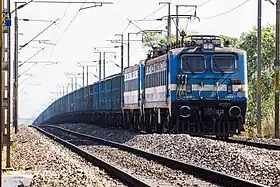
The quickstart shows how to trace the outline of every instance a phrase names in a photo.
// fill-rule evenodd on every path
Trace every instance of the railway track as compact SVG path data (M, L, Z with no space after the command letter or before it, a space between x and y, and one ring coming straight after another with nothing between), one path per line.
M264 185L232 176L219 172L194 165L185 163L172 159L150 153L134 148L127 146L114 142L91 136L79 133L61 128L56 126L46 125L47 126L33 127L35 128L44 134L54 139L60 143L64 145L73 151L79 154L96 165L103 168L113 175L130 184L133 186L150 186L150 185L135 177L111 165L106 162L91 155L85 151L70 143L42 129L43 128L50 128L55 129L56 132L61 131L75 137L81 137L84 139L90 140L107 146L116 148L136 155L146 159L151 160L158 163L169 167L176 170L180 170L184 172L199 178L217 185L224 186L266 186Z
M264 143L261 143L249 141L244 140L230 139L232 138L222 140L215 138L217 137L209 136L195 136L197 137L201 137L210 139L215 140L223 141L229 143L233 143L240 144L248 146L252 146L253 147L266 149L271 150L275 150L280 151L280 145Z
M138 179L127 173L100 159L79 148L73 144L66 141L61 138L50 133L46 131L41 128L34 126L30 126L36 129L40 132L52 139L53 139L64 146L68 148L72 151L76 153L87 160L88 161L97 166L104 169L111 175L114 177L116 177L123 181L125 183L133 186L146 187L150 187L150 185Z

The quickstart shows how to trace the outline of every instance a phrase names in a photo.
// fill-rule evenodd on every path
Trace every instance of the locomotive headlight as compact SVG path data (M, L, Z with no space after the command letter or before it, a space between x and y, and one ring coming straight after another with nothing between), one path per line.
M243 88L239 88L237 93L237 97L242 98L240 97L244 97L244 93L242 89Z
M203 49L206 50L213 50L214 48L214 44L210 43L204 43L203 45Z
M203 49L206 49L204 50L208 49L208 44L206 43L203 44Z
M208 49L213 49L214 48L214 44L210 43L209 45L208 43Z

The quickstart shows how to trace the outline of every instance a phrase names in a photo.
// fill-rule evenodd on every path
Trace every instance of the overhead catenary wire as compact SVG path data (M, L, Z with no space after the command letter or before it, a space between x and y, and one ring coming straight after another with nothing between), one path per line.
M70 3L68 3L65 9L62 17L61 18L61 22L63 19L66 15L70 6Z
M213 1L214 0L207 0L202 3L198 5L197 4L197 8L199 8ZM185 13L188 13L196 8L192 8Z
M65 9L63 14L59 21L58 24L57 23L55 27L58 28L60 23L63 21L64 18L64 19L67 13L70 6L70 2L67 5ZM54 49L55 45L53 46ZM53 49L52 49L52 52L53 52ZM58 25L58 27L56 27ZM52 54L52 53L51 54Z
M43 30L30 40L19 48L19 50L20 50L26 46L39 36L43 33L48 29L59 20L59 18L53 22L47 27Z
M142 19L136 20L134 22L134 26L135 26L139 29L141 30L140 27L138 27L135 23L139 22L140 20L143 21L141 20L145 21L143 20L152 21L158 21L161 19L153 19L147 20L147 18L153 15L162 9L166 6L166 4L162 6L153 12ZM198 7L196 8L201 7L214 0L207 0L197 6ZM123 32L131 25L132 21L133 20L130 20L127 18L129 21L128 25L127 26ZM161 27L165 25L165 22L164 24L157 27L155 28L157 28ZM193 10L195 8L193 8L187 12L185 13L187 13ZM173 0L169 1L171 2ZM190 21L189 24L191 23Z
M167 4L166 4L162 6L150 14L143 18L143 20L144 20L153 15L164 8Z
M201 3L202 4L197 5L196 10L199 8L200 8L205 5L213 1L214 0L207 0ZM190 12L195 9L194 7L192 8L186 12L186 14ZM196 19L191 20L189 21L187 26L186 27L194 21ZM179 31L182 29L178 28L179 26L179 24L177 28L177 25L176 27ZM174 24L176 25L175 21L173 19ZM187 27L186 30L185 32L187 32Z
M52 56L53 53L56 47L62 39L63 37L66 33L69 28L74 21L76 19L80 12L80 10L84 5L86 1L87 0L84 0L84 1L81 6L78 10L75 15L70 21L63 32L62 33L58 40L56 42L53 48L52 49L50 56Z
M26 76L26 78L19 83L19 87L21 85L30 78L30 76ZM21 89L20 92L21 92L25 87Z
M115 65L120 68L121 68L120 65L119 65L116 63L110 58L106 56L105 55L105 59L109 60L109 62L113 63ZM95 50L101 53L101 52L98 48L94 47Z
M127 18L128 21L141 31L143 31L139 26ZM149 35L150 34L148 34L144 31L143 33L147 36L152 47L152 41Z
M206 0L206 1L198 5L197 8L203 6L208 3L214 0Z
M26 63L38 54L46 48L47 47L44 47L42 48L38 51L35 53L30 57L26 60L20 64L19 63L19 67L20 67Z
M219 14L204 18L201 18L205 20L207 19L211 19L222 16L231 12L241 7L245 4L251 0L245 0L245 1L235 7L234 7L229 10L225 12L219 13Z
M129 27L131 23L129 22L122 32L120 33L124 33Z
M56 25L55 27L58 28L56 26L60 24L62 22L66 15L70 6L70 1L66 6L63 14L59 21Z
M27 72L36 65L39 63L37 62L33 64L27 69L25 71L19 75L18 74L18 78L19 78Z
M140 20L145 20L151 16L155 14L159 11L163 9L166 5L166 4L162 6L151 13ZM122 32L123 33L128 29L131 24L131 23L130 19L128 24ZM136 23L139 21L135 21Z
M238 5L232 8L227 11L211 16L203 18L202 19L202 20L206 20L216 18L227 14L241 7L246 4L246 3L250 1L251 0L245 0L245 1ZM198 5L197 8L199 8L203 6L208 3L212 2L214 0L208 0ZM193 21L192 19L189 24ZM189 12L192 10L187 11Z

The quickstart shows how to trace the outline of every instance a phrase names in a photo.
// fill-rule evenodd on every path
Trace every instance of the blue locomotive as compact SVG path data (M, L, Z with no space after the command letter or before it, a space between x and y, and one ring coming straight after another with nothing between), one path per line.
M65 96L56 101L35 120L34 124L70 122L81 122L98 124L104 126L111 126L149 132L166 132L187 133L197 135L215 135L219 137L226 137L242 132L245 119L248 96L246 51L229 47L229 43L218 36L206 35L192 35L178 44L172 44L169 50L155 50L148 55L147 59L134 66L125 68L123 74L114 75Z

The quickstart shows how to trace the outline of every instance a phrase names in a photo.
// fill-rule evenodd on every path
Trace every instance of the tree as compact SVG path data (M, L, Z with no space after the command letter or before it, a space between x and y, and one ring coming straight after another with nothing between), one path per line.
M162 35L157 33L149 33L143 36L143 46L146 47L157 47L166 46L167 44L167 37L166 35ZM238 42L238 38L231 37L222 35L219 36L223 37L226 40L228 40L232 46L236 46ZM171 35L171 42L175 42L176 40L176 36L172 34ZM193 32L189 32L188 35L194 34L198 34L197 32L191 31ZM179 39L180 41L180 36Z
M159 47L163 46L162 47L167 45L167 37L164 35L157 33L148 33L143 36L143 46L146 47L152 48L153 47ZM175 35L171 35L171 40L172 42L176 41L176 39Z
M236 47L238 43L238 38L228 36L222 35L219 36L223 38L228 41L229 41L231 46Z
M275 39L274 35L275 31L275 26L267 26L262 28L262 60L261 58L262 66L262 115L265 121L270 121L274 111L273 107L274 103L273 95L274 81L274 72L272 68L274 63L275 46ZM243 33L238 42L238 47L246 51L247 53L248 73L249 95L248 112L247 119L247 123L252 126L255 126L256 122L256 107L257 85L257 29L254 27L252 30L246 33Z

